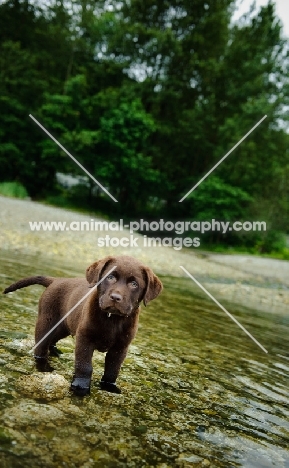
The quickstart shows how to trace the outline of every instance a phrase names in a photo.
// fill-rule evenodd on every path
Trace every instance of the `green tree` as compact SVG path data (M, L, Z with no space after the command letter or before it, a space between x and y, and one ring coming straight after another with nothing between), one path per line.
M28 117L29 113L34 113L41 104L44 92L51 92L59 86L63 87L66 74L66 68L65 59L69 46L67 41L69 29L69 16L61 6L57 7L55 11L46 11L28 1L8 0L0 5L0 103L1 107L0 124L0 180L17 180L22 182L32 196L38 196L53 183L54 172L51 168L51 164L46 165L39 155L40 134Z
M192 177L198 176L209 164L214 145L215 122L212 106L215 78L219 65L219 59L226 46L229 34L230 8L232 1L224 0L219 2L199 0L195 2L187 0L169 1L133 0L129 3L123 2L122 18L108 44L107 57L113 52L122 63L128 75L135 79L135 86L142 99L146 110L152 114L156 124L156 131L149 142L154 162L160 171L166 175L167 181L159 195L167 200L168 210L175 206L175 210L179 213L180 207L178 203L181 191L193 182Z
M145 207L152 190L151 184L155 184L158 179L158 174L151 166L151 159L143 153L147 139L155 127L152 118L145 112L140 101L136 99L129 100L125 93L109 88L93 96L91 95L85 76L79 75L67 81L66 95L47 95L46 100L41 109L41 117L46 126L60 137L62 142L84 166L88 171L110 190L120 203L120 209L124 212L129 210L135 212ZM46 138L42 145L42 157L54 161L58 160L58 171L62 170L76 174L81 174L81 170L65 156L61 155L61 151L54 142ZM102 193L99 189L93 190L94 182L90 182L90 200L92 191L101 197Z
M160 2L134 0L123 4L121 19L107 41L106 61L114 54L117 61L122 64L127 75L134 79L134 88L141 97L146 110L153 115L156 126L146 150L153 156L153 163L167 179L157 194L167 201L167 213L185 215L188 210L188 200L181 205L177 202L229 149L233 147L264 114L268 115L267 119L216 171L216 175L224 184L241 189L252 197L263 197L269 200L273 191L278 189L284 168L288 165L288 153L285 148L286 133L277 126L280 119L286 119L284 106L288 101L288 49L280 34L280 25L272 1L244 22L230 27L230 20L234 2L228 1L203 1L191 2L184 0Z

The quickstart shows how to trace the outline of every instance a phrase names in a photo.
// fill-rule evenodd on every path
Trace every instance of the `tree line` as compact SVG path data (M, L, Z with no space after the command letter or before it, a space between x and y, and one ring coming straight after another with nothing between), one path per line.
M54 200L65 198L110 215L199 219L261 219L267 221L269 229L265 237L249 239L265 252L278 238L278 233L288 231L288 178L289 174L288 135L285 129L288 122L288 42L282 36L282 30L272 2L233 25L231 20L235 5L234 0L127 0L95 1L89 0L49 1L8 0L0 3L0 181L17 181L25 187L32 198ZM90 181L65 191L57 182L56 172L83 176L81 170L27 117L31 112L120 203L115 203ZM266 113L267 118L185 201L178 202ZM246 242L246 238L234 238L228 233L230 242Z

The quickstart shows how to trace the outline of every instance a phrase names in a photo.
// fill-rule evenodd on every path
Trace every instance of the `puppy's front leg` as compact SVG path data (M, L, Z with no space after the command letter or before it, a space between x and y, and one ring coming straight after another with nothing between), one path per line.
M107 353L105 359L105 370L101 380L100 385L101 389L114 393L121 393L121 389L117 387L115 382L117 378L122 364L125 358L127 353L128 347L121 349L117 349L111 348Z
M92 371L92 357L94 349L94 345L90 342L92 341L81 335L76 335L75 363L75 371L71 385L70 389L73 391L74 395L80 396L84 396L90 393L90 386Z

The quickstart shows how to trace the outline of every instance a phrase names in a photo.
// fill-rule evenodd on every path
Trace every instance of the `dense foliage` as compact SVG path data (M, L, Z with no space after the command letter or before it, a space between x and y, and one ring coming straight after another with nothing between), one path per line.
M16 181L23 184L31 197L39 199L61 193L55 177L57 172L82 175L81 170L27 117L31 113L119 200L117 205L90 181L73 192L83 203L112 215L177 217L188 218L265 219L274 230L285 232L288 228L288 178L289 172L288 135L284 129L288 120L288 44L282 37L280 24L272 2L233 26L231 20L235 5L233 0L133 0L109 1L77 0L65 1L7 0L0 3L0 181ZM180 198L231 148L266 114L268 118L184 202L179 203Z

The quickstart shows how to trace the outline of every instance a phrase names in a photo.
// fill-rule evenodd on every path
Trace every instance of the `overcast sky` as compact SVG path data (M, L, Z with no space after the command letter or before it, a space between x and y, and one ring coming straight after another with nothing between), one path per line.
M274 2L276 5L276 11L283 24L283 34L289 38L289 0L275 0ZM238 11L235 13L234 18L236 20L245 13L248 12L254 0L237 0L237 4L239 7ZM269 0L255 0L258 8L263 5L267 5Z

